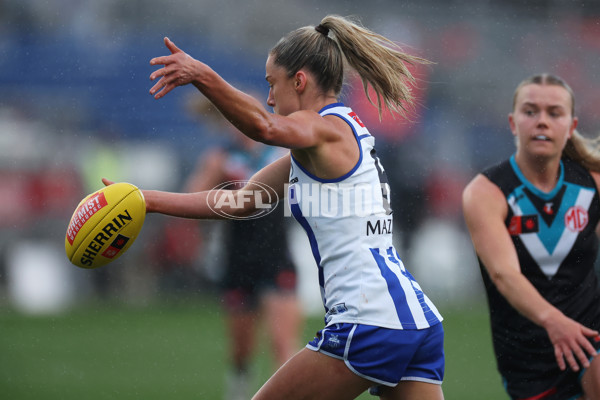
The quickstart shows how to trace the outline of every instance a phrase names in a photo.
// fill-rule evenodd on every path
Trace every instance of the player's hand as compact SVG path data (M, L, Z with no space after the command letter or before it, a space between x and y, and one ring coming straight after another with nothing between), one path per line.
M113 184L114 184L114 182L109 180L106 178L102 178L102 181L105 186L109 186Z
M598 337L598 332L588 328L573 320L563 315L559 319L548 325L547 330L549 337L554 347L555 355L558 365L561 370L565 370L568 366L574 371L580 371L580 365L587 369L590 365L589 358L596 356L597 352L587 337Z
M152 65L163 65L165 66L155 71L150 76L150 80L154 80L160 77L159 81L149 90L156 100L162 97L178 86L186 85L194 81L200 62L194 59L176 46L169 38L165 37L164 40L166 46L171 53L171 55L152 58L149 63Z

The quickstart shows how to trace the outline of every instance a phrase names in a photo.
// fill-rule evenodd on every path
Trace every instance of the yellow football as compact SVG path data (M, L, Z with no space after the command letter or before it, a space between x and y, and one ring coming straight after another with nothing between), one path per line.
M67 229L65 240L65 247L66 255L73 264L79 267L90 269L99 267L117 259L131 246L141 231L146 216L146 207L143 195L137 187L128 183L121 182L107 186L87 196L80 202L72 216Z

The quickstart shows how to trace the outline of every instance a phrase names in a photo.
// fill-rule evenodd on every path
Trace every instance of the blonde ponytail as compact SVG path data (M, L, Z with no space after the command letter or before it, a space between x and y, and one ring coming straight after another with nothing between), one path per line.
M414 98L411 92L411 86L415 85L415 79L406 64L429 64L428 60L405 53L393 42L385 37L338 16L327 16L321 21L321 25L330 29L333 33L341 50L349 64L361 77L365 93L370 103L378 108L380 119L384 107L406 118L406 111L414 107ZM369 86L373 87L376 97L375 103L369 93Z
M583 136L576 130L572 133L572 137L568 141L562 153L582 165L587 169L596 172L600 172L600 138L590 139Z
M415 79L406 64L430 64L428 60L405 53L392 41L357 24L341 16L328 15L315 27L303 27L290 33L280 40L270 52L277 64L287 69L290 77L302 68L307 68L315 75L322 90L326 92L333 90L336 96L341 92L343 80L343 68L344 60L360 75L367 98L379 110L380 119L384 108L405 117L408 110L414 108L414 99L410 87L415 85ZM369 86L373 88L375 95L375 102L369 93Z

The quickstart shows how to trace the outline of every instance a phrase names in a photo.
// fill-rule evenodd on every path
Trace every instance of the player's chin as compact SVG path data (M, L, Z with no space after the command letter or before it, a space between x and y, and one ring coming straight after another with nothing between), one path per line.
M527 148L527 152L532 156L542 160L546 159L551 160L549 159L559 158L562 154L562 148L558 148L553 142L547 142L538 141L530 143Z

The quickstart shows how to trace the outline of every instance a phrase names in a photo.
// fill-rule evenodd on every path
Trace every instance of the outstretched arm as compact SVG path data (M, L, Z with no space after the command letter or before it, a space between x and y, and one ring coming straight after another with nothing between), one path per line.
M578 359L584 368L590 367L587 354L594 356L596 351L587 338L598 335L598 333L569 318L545 299L521 272L517 253L504 223L508 210L504 196L498 187L482 175L478 175L466 188L463 194L463 213L476 251L497 289L516 310L536 324L545 328L553 345L557 362L561 370L566 369L567 364L575 371L579 371Z
M180 49L169 39L165 37L164 42L171 54L151 59L150 65L162 66L150 75L151 80L159 79L149 91L157 99L161 98L177 87L192 84L215 105L218 110L239 130L251 139L268 144L292 149L297 148L311 148L325 141L330 142L340 140L339 129L327 119L320 116L315 110L300 110L286 116L271 113L255 98L233 87L207 65L195 59Z
M205 191L192 193L179 193L150 190L142 190L145 200L147 213L159 213L171 216L195 219L225 219L225 215L240 217L249 216L258 210L260 205L273 204L284 197L286 184L289 178L290 158L289 154L270 164L255 174L242 189L236 190ZM114 183L103 178L103 183L107 186ZM273 196L274 192L278 196Z

